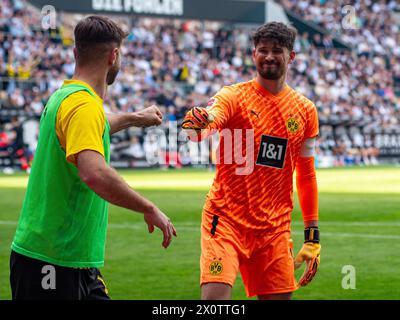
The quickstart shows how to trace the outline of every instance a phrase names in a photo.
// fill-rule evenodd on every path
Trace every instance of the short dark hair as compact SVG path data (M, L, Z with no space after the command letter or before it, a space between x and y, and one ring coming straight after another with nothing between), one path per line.
M257 28L257 29L253 34L253 40L255 48L261 41L268 40L276 41L280 45L287 48L290 52L293 50L295 39L297 34L297 30L290 26L280 22L269 22Z
M74 30L75 44L77 51L77 59L85 62L96 57L99 53L99 51L107 49L112 45L121 46L122 42L128 35L121 27L109 18L102 16L96 16L89 16L80 21L76 26Z

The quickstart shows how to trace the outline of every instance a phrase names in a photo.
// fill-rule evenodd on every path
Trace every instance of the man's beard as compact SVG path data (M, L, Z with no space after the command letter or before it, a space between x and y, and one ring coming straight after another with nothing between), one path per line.
M119 70L120 69L116 66L113 66L108 72L106 78L107 85L109 85L113 84L118 74Z
M261 77L267 80L277 80L281 78L284 74L285 73L285 69L282 66L274 64L275 68L269 68L271 67L264 68L265 64L263 64L260 69L258 66L257 71Z

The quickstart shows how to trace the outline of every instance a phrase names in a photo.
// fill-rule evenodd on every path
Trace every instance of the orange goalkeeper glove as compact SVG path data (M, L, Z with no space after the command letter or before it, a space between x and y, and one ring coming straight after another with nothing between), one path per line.
M320 262L320 253L321 247L319 243L319 231L317 227L309 227L311 228L306 228L304 232L305 236L305 240L303 245L301 249L297 255L295 259L295 269L297 269L306 261L306 267L302 276L299 282L299 286L307 286L314 277L318 269Z
M205 129L208 125L214 121L214 116L208 112L206 108L196 107L194 107L187 112L181 125L183 129L193 129L197 131L198 130Z

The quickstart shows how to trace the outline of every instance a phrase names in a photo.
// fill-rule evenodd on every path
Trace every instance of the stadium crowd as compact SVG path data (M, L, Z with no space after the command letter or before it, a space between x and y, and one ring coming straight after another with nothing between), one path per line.
M332 12L340 1L302 1L286 0L282 3L288 8L332 31L332 35L312 37L306 33L299 35L295 48L297 56L290 70L289 84L314 101L318 109L320 119L319 156L331 156L335 165L376 163L378 154L373 133L385 128L398 128L400 123L400 103L394 87L400 80L400 54L398 24L386 24L388 11L398 4L394 1L371 4L367 1L356 1L356 7L363 13L357 21L360 29L343 31L340 22ZM129 35L123 47L123 62L121 71L115 84L110 87L105 103L106 112L135 111L152 104L159 105L165 116L165 127L180 120L190 107L205 105L210 97L224 85L249 80L255 75L251 54L251 27L237 28L224 24L142 18L135 18L132 22ZM44 31L41 26L41 15L20 0L3 0L0 9L0 116L0 124L12 118L3 115L2 111L17 110L24 119L39 117L50 94L62 84L63 80L72 77L74 70L74 62L72 50L72 24L70 19L56 30ZM147 138L143 129L128 131L113 137L114 160L127 159L143 159L147 153L154 152L155 142ZM356 45L354 50L333 49L332 38L337 36ZM25 144L28 154L34 152L35 144ZM1 126L0 131L6 132L7 126ZM127 26L125 18L120 22Z
M319 115L321 123L339 124L348 123L353 124L347 134L339 134L344 130L337 130L335 142L330 136L330 130L320 130L325 137L320 144L323 153L333 153L339 155L335 158L340 164L348 162L365 163L376 162L377 148L374 148L374 132L393 129L398 130L400 122L400 27L399 18L395 19L393 12L400 12L400 2L393 0L382 0L378 1L364 0L352 1L350 5L342 0L327 1L323 0L303 1L283 0L282 4L288 9L309 21L315 23L329 32L322 38L317 34L312 37L312 42L319 48L332 48L332 37L337 37L354 48L351 52L338 52L334 50L325 50L324 54L308 49L310 42L302 38L300 42L304 48L303 52L309 51L311 55L297 56L295 71L304 70L315 79L310 82L298 80L306 95L315 100L319 110ZM318 67L308 66L307 62L315 61ZM371 154L371 158L362 155ZM309 35L303 35L306 39Z

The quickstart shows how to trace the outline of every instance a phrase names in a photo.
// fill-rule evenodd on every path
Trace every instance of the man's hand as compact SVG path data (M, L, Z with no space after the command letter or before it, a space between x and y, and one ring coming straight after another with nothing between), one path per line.
M142 110L135 112L135 119L133 125L137 127L142 127L157 126L161 124L162 122L163 117L161 112L157 106L153 105L151 106L146 108Z
M214 116L208 112L209 111L205 108L198 107L194 107L187 112L182 123L182 128L185 129L191 129L198 130L205 129L208 125L214 121Z
M169 218L160 210L156 207L149 211L144 213L144 219L148 226L149 233L154 232L155 226L159 228L163 233L163 240L162 245L165 249L169 246L172 240L172 235L177 236L176 230Z
M142 110L136 112L112 113L105 114L110 126L110 134L113 134L122 130L133 126L136 127L143 127L156 126L161 124L163 117L161 111L154 105L149 107Z
M319 233L318 228L310 227L312 228L306 228L305 233L305 241L301 249L297 255L295 259L295 269L297 269L306 261L306 267L300 280L299 283L300 286L307 286L314 277L318 269L320 262L320 255L321 247L319 243Z

